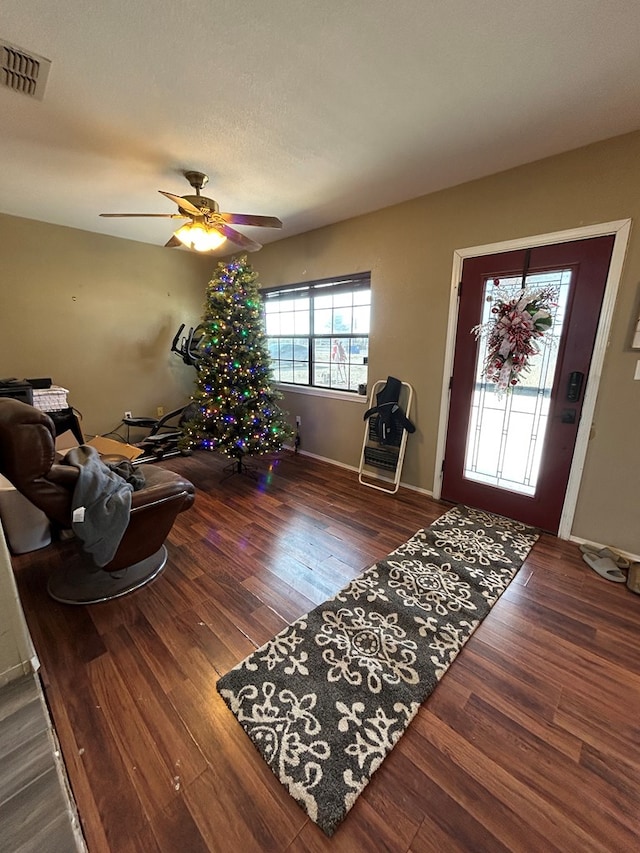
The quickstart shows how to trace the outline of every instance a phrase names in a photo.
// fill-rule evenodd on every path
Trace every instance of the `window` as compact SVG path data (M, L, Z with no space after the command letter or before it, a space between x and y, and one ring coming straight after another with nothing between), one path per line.
M293 384L357 392L359 384L366 384L368 355L370 307L370 273L335 279L331 279L262 290L265 314L265 327L272 364L272 374L275 381Z

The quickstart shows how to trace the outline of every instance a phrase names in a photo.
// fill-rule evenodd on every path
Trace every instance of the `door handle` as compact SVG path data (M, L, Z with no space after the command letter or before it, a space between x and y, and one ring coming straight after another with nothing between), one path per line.
M573 371L569 376L566 399L569 402L576 402L579 400L582 388L584 377L584 373L577 371Z

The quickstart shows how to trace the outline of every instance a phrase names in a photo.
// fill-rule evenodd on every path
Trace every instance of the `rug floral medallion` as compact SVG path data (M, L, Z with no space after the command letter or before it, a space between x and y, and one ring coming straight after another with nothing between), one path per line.
M534 529L518 522L466 507L455 507L423 529L380 562L362 573L331 599L290 625L219 680L217 689L276 776L325 833L332 835L378 768L480 622L507 587L538 537Z

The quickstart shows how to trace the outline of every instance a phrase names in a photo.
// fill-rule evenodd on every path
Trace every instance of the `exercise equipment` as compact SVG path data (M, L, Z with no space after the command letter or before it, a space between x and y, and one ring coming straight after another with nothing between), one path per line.
M199 371L199 363L201 356L200 349L203 344L206 329L201 324L196 327L191 327L187 335L180 339L182 332L186 326L182 323L172 342L171 351L179 355L186 365L193 366ZM178 345L179 338L180 344Z
M182 434L182 425L188 418L190 409L195 404L191 403L172 411L160 418L144 417L125 417L122 422L127 428L126 442L142 450L143 454L133 461L134 465L152 462L178 455L190 455L191 451L180 449L178 445ZM130 428L143 429L149 429L149 434L139 441L130 442Z
M134 465L157 461L179 455L190 455L191 451L181 450L179 444L182 433L182 426L189 417L195 406L193 402L167 413L160 418L148 417L125 417L121 422L127 429L126 442L142 450L143 454L134 460ZM179 356L185 364L199 369L200 354L199 349L203 342L205 331L202 326L191 327L186 335L182 336L186 324L181 324L172 342L171 351ZM148 433L142 440L130 442L130 429L149 429Z

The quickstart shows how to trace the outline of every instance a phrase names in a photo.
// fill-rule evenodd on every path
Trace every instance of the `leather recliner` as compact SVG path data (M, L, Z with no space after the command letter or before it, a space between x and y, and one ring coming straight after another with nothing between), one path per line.
M106 566L98 567L89 556L76 549L72 560L66 560L50 574L48 581L48 592L55 599L64 603L85 604L109 600L137 589L157 576L164 568L167 558L165 541L179 512L187 509L194 503L195 491L193 484L178 474L153 465L141 465L136 469L144 476L145 486L131 494L131 507L128 524L112 560ZM55 427L49 416L32 406L13 398L0 398L0 472L59 529L72 529L72 498L79 471L71 465L60 464L55 447Z

